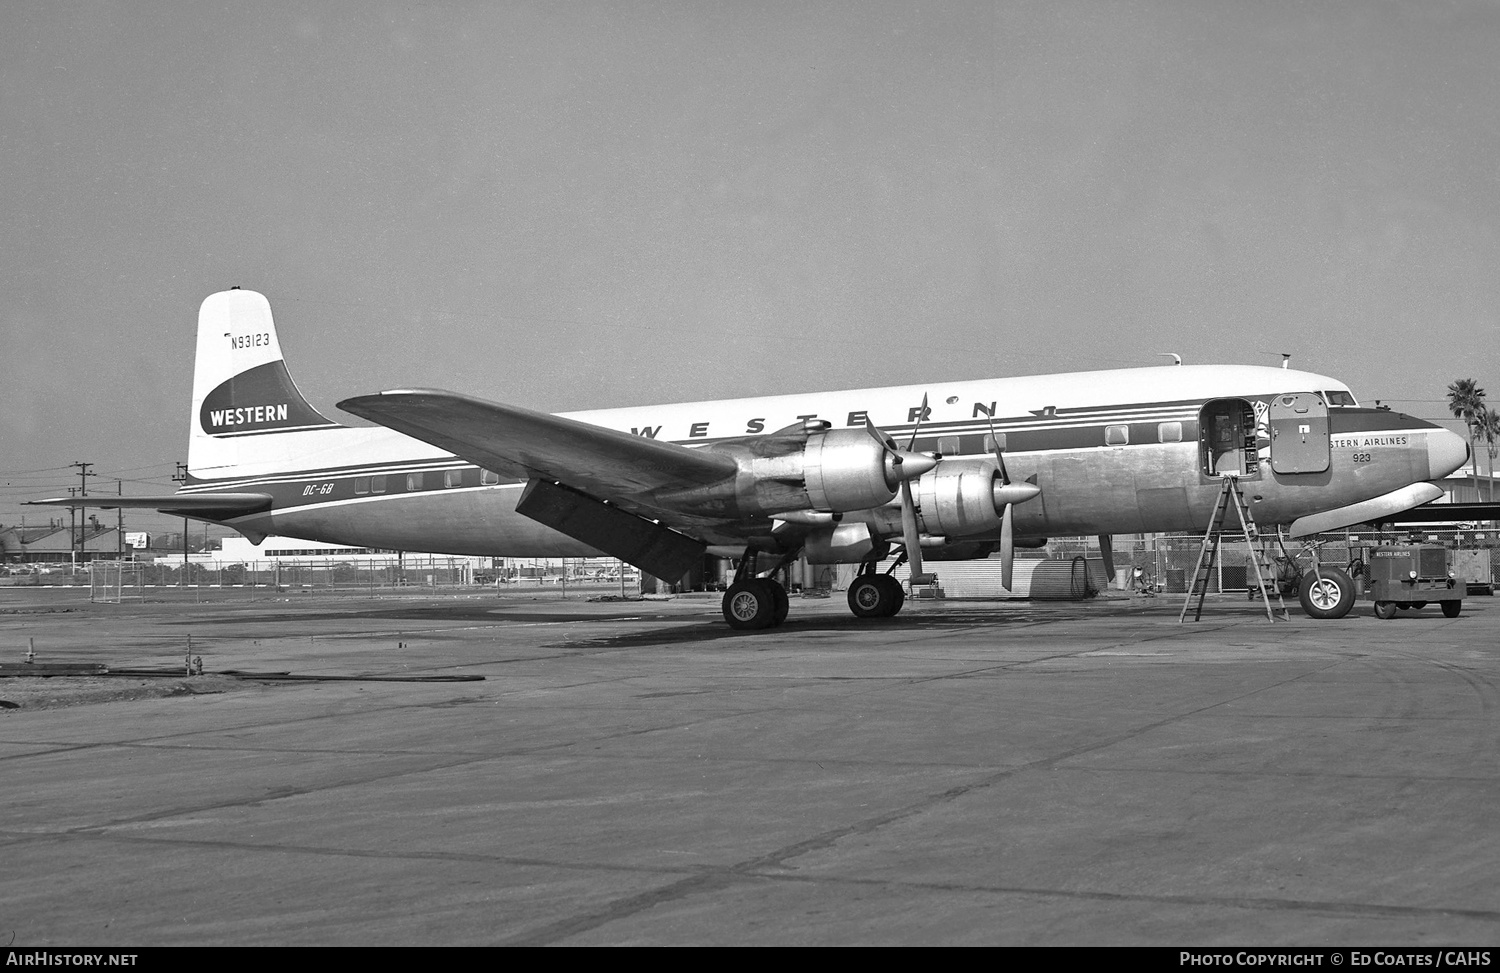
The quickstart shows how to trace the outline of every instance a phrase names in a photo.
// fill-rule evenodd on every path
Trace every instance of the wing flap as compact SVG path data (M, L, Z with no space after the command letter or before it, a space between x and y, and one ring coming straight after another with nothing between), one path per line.
M343 400L337 407L444 450L483 467L497 470L523 468L533 477L558 481L599 497L617 499L661 489L709 485L735 475L738 466L731 457L688 448L527 409L487 401L441 390L418 389L390 391Z
M545 480L533 479L526 487L516 507L518 512L608 554L628 562L657 577L674 581L687 573L706 551L705 545L678 532L581 493Z

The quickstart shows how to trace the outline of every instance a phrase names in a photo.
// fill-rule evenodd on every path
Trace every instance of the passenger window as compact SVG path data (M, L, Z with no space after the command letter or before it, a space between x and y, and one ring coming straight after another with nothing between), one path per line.
M480 472L480 479L481 485L494 485L499 483L500 479L499 475L491 471L482 469Z
M386 492L386 475L379 475L371 478L371 488L373 493L380 494Z
M1177 443L1182 441L1182 422L1165 422L1158 425L1158 430L1159 442L1164 443Z
M938 452L945 456L950 456L959 455L961 451L960 441L960 437L956 436L947 436L938 438Z
M1007 447L1007 433L997 433L992 436L987 434L984 438L984 452L993 453L998 446L999 450L1004 451Z
M410 474L406 476L406 490L409 492L414 492L421 489L421 485L422 474Z
M1120 446L1127 445L1129 441L1129 426L1124 424L1106 426L1105 435L1105 444L1109 446Z
M355 483L355 495L364 495L369 493L371 483L369 477L357 477Z
M449 470L444 472L443 482L444 488L452 488L462 486L462 470Z

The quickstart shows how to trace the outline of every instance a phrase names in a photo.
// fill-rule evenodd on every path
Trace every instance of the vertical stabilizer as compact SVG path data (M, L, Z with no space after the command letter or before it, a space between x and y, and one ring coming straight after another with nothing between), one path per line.
M279 435L339 427L312 407L300 393L286 368L267 298L257 292L234 289L209 295L200 308L197 341L189 454L189 473L193 478L216 479L235 476L237 468L246 464L261 465L286 452Z

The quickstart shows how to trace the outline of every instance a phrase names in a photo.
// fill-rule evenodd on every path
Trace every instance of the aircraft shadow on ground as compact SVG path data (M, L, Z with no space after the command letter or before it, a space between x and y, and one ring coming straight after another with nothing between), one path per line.
M677 616L681 623L666 627L627 632L596 638L570 639L547 644L547 648L561 648L651 646L733 640L750 646L758 639L768 647L785 645L788 639L807 638L812 641L823 635L845 637L862 633L890 634L964 630L979 627L1003 628L1062 620L1077 615L1060 608L1028 609L990 607L967 610L946 610L939 614L905 614L894 618L866 619L841 615L805 616L799 618L795 612L780 626L770 630L738 631L731 629L720 620L687 620Z
M795 609L785 623L771 630L733 631L706 603L701 613L642 611L639 604L622 604L612 611L514 608L450 604L360 608L338 611L272 611L211 618L198 617L169 620L166 624L201 629L206 625L257 628L283 625L300 626L319 623L385 623L580 624L592 625L644 623L653 626L594 639L565 640L551 645L651 645L748 639L781 639L806 635L948 630L982 627L1010 627L1107 615L1151 616L1175 623L1180 606L1174 599L1147 603L1008 602L975 604L971 607L947 601L936 611L908 611L894 618L863 619L843 614L799 614ZM1202 618L1264 616L1260 604L1223 603L1206 607ZM327 635L358 635L357 630ZM427 637L439 637L442 632L428 632Z

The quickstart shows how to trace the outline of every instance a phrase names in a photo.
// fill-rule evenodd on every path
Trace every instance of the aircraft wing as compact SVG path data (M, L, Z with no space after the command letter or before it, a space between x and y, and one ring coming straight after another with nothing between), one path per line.
M730 456L692 449L552 415L439 390L393 390L341 401L339 408L445 450L482 467L511 474L522 470L531 480L517 503L517 512L661 577L681 577L707 548L702 536L718 525L713 517L696 516L652 501L654 493L709 485L735 476L739 466ZM670 527L658 520L669 516Z
M522 469L532 477L561 482L599 498L628 503L630 497L659 490L702 486L734 476L738 465L728 456L676 445L523 408L495 403L438 389L395 390L339 401L339 408L445 450L487 469L502 470Z

